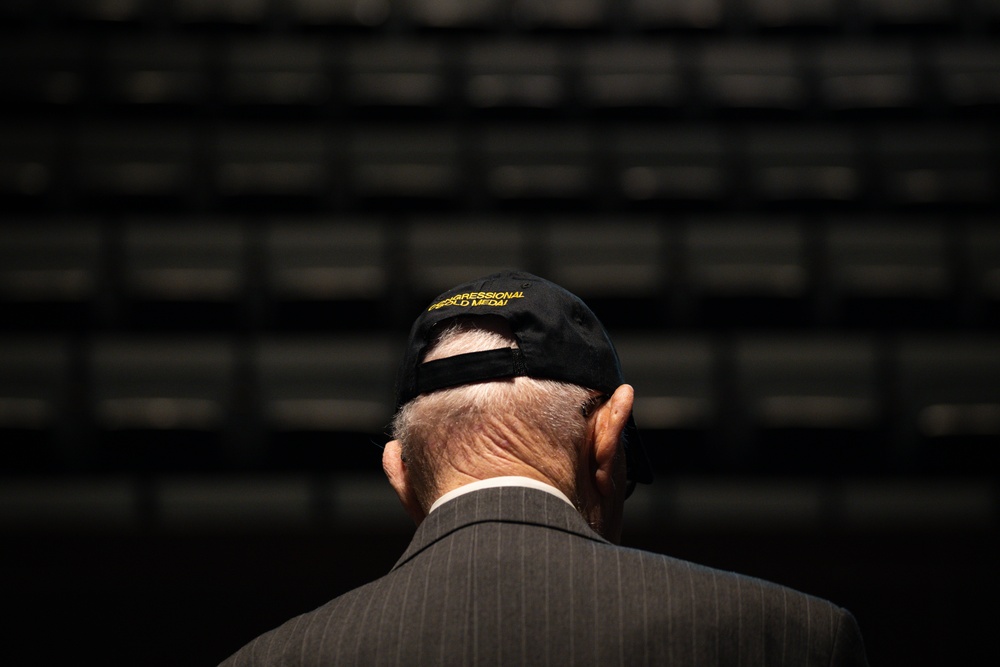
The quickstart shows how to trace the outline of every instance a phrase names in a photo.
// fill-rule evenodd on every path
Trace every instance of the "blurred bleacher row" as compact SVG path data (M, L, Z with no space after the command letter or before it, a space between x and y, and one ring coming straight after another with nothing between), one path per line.
M688 214L663 218L651 215L588 216L560 214L458 216L197 216L11 217L0 228L0 295L6 315L0 331L230 331L406 330L415 312L444 287L514 265L548 276L590 301L610 328L623 329L769 328L851 330L903 328L938 331L996 331L1000 321L1000 230L995 219L979 215L779 214Z
M994 34L810 36L655 36L515 34L351 34L341 37L291 33L214 34L191 31L102 31L28 26L6 36L1 50L8 64L3 88L17 108L56 110L106 106L113 110L182 111L204 115L289 110L312 116L398 110L446 113L456 117L515 109L560 117L622 111L654 111L659 115L722 115L760 110L827 118L873 111L902 111L924 115L989 113L1000 101L998 46Z
M4 428L3 464L8 471L58 473L284 471L313 472L376 470L392 407L391 389L402 338L368 333L355 334L168 337L163 335L101 334L84 340L56 335L24 337L5 335L0 340L0 370L6 378L0 404L0 427ZM616 337L627 377L637 390L636 418L657 468L674 473L808 474L823 477L842 474L994 474L1000 470L996 439L1000 426L1000 343L995 335L946 333L842 334L621 334Z
M0 310L0 470L16 475L129 472L377 471L400 344L415 313L442 288L512 265L549 277L585 297L611 329L638 395L637 418L659 470L668 473L995 475L1000 469L1000 7L996 0L576 0L177 0L11 1L0 6Z
M204 126L174 121L130 121L111 118L95 123L8 122L0 136L0 193L10 211L25 210L35 213L172 210L187 213L235 211L356 212L376 207L443 212L538 209L672 212L684 208L723 210L862 208L875 211L937 206L957 211L996 213L1000 142L994 122L966 121L955 127L926 121L899 121L845 125L763 122L717 125L699 123L502 123L466 128L434 121L353 125L327 122L213 123Z
M336 26L375 29L398 25L420 28L541 29L652 29L670 27L700 29L738 28L819 27L830 29L872 26L934 27L990 25L1000 20L1000 5L994 0L725 0L679 0L668 3L651 0L552 0L471 0L464 2L449 0L105 0L96 3L85 0L54 0L45 4L25 0L11 0L5 4L5 13L19 18L97 21L265 26L276 25Z

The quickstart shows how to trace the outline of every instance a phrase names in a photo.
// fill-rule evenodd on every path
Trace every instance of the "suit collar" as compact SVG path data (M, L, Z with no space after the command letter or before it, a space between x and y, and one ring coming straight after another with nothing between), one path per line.
M399 567L433 544L445 538L456 531L475 524L494 522L522 524L539 526L577 535L583 538L603 542L608 542L592 529L574 507L547 492L525 487L498 487L479 490L464 494L446 503L427 516L418 528L409 546L394 568Z

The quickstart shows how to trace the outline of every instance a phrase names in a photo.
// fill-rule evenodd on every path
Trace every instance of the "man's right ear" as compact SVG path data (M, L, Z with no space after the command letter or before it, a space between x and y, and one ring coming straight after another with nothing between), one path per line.
M398 440L392 440L385 445L382 458L383 470L409 516L419 525L426 516L410 482L406 463L403 459L401 445Z

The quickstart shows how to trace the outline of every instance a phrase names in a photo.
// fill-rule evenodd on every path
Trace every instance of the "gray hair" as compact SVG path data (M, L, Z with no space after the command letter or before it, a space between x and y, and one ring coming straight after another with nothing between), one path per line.
M598 392L565 382L524 377L518 377L453 387L421 395L400 408L392 421L393 436L400 441L403 455L419 495L433 493L436 487L437 473L441 466L476 460L489 452L480 451L484 442L507 449L509 453L548 473L571 470L586 432L586 419L580 409ZM517 342L508 332L466 320L453 324L441 332L423 360L428 361L465 353L517 346ZM543 443L552 449L539 456L536 450L520 451L526 443Z

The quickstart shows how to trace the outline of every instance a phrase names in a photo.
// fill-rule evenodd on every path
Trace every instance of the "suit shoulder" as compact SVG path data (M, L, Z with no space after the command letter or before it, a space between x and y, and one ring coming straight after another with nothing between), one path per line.
M709 588L720 594L739 594L754 591L769 603L791 604L821 608L831 607L838 608L832 602L776 582L732 571L712 567L663 554L635 549L622 548L622 557L639 561L645 571L652 573L660 572L662 576L671 577L679 581L686 581L698 590Z
M334 598L319 607L296 616L253 639L220 664L220 667L250 667L256 665L289 664L309 664L332 646L337 646L350 641L352 634L349 621L364 614L366 602L371 599L370 589L378 585L380 580L376 580Z
M828 600L776 582L745 574L716 568L666 555L625 548L621 557L639 561L629 566L641 573L644 585L654 590L669 591L670 595L684 599L689 607L710 607L719 618L759 615L765 619L782 619L782 624L810 626L814 632L821 627L824 634L835 634L844 616L850 616L849 612Z
M635 580L625 584L632 600L639 600L648 624L668 627L691 654L704 655L724 663L738 655L749 660L749 664L766 664L775 656L782 656L783 664L812 665L865 665L864 651L857 626L849 612L827 600L768 580L706 566L664 555L624 548L617 556L622 567L620 571Z

